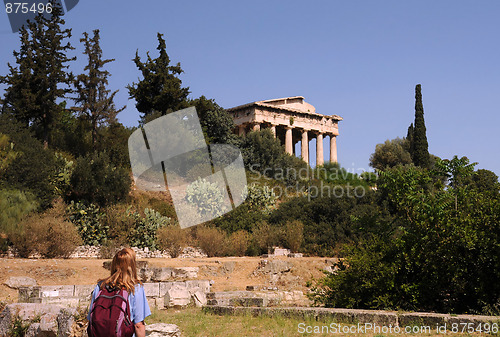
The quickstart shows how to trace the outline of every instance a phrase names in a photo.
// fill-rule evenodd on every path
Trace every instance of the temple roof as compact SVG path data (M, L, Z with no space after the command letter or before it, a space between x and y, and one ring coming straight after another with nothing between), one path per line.
M307 114L315 116L320 116L339 121L343 120L343 118L337 115L325 115L316 113L314 106L304 101L304 96L294 96L290 97L280 98L267 100L257 101L226 109L231 112L254 106L258 106L283 110L303 114Z

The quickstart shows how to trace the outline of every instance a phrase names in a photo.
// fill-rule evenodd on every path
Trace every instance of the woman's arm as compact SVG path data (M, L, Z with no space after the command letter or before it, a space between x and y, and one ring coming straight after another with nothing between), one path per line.
M135 326L135 333L136 337L145 337L145 326L144 321L140 321L142 322L135 323L134 328Z

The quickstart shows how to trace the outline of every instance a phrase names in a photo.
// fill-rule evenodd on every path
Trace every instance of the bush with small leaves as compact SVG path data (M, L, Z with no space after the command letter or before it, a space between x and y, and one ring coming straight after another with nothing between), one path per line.
M214 217L220 216L225 211L224 202L224 198L222 190L217 185L206 180L206 179L199 178L189 185L186 190L186 200L191 204L197 207L199 213L203 215L208 214Z
M128 171L123 168L115 167L111 162L108 155L104 152L100 153L93 153L77 159L76 164L71 176L71 185L68 197L69 200L80 201L87 203L94 203L103 206L115 203L126 198L129 192L131 184L131 179Z
M246 186L243 191L242 196L252 209L257 209L266 214L269 214L274 208L278 199L273 190L269 186L265 185L252 184Z
M80 202L76 203L72 201L67 210L69 216L69 220L76 225L81 238L82 238L85 245L91 245L96 246L104 243L107 239L109 227L103 221L105 216L104 212L97 205L93 204L86 205Z
M135 220L133 229L130 231L128 241L131 246L142 248L148 247L149 249L156 250L158 247L156 234L159 228L165 227L170 224L171 219L162 215L154 210L147 208L144 210L145 216L142 218L138 212L132 212L128 215Z

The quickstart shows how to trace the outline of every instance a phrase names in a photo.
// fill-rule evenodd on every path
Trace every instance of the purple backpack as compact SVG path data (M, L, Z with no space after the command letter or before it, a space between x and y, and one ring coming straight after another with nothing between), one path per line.
M130 307L128 301L128 293L126 290L112 289L107 286L102 289L101 288L95 298L91 311L89 324L87 330L89 337L130 337L135 333L134 325L130 319Z

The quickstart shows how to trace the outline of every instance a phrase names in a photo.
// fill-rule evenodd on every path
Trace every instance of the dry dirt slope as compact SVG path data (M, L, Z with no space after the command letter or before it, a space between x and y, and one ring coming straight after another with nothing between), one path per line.
M218 291L243 290L249 285L277 286L281 290L296 290L307 291L306 282L314 278L320 278L325 274L321 271L327 264L326 259L318 257L290 258L282 257L276 259L291 262L293 266L289 272L284 273L280 279L272 282L269 274L253 274L263 259L258 257L228 257L224 258L152 259L145 259L150 266L161 267L201 267L197 279L210 279L214 281L213 290ZM17 302L17 290L10 288L3 284L10 276L27 276L35 279L39 285L57 285L94 284L96 280L107 276L109 272L101 266L105 260L99 259L14 259L0 258L0 301ZM217 272L224 263L235 261L233 272Z

